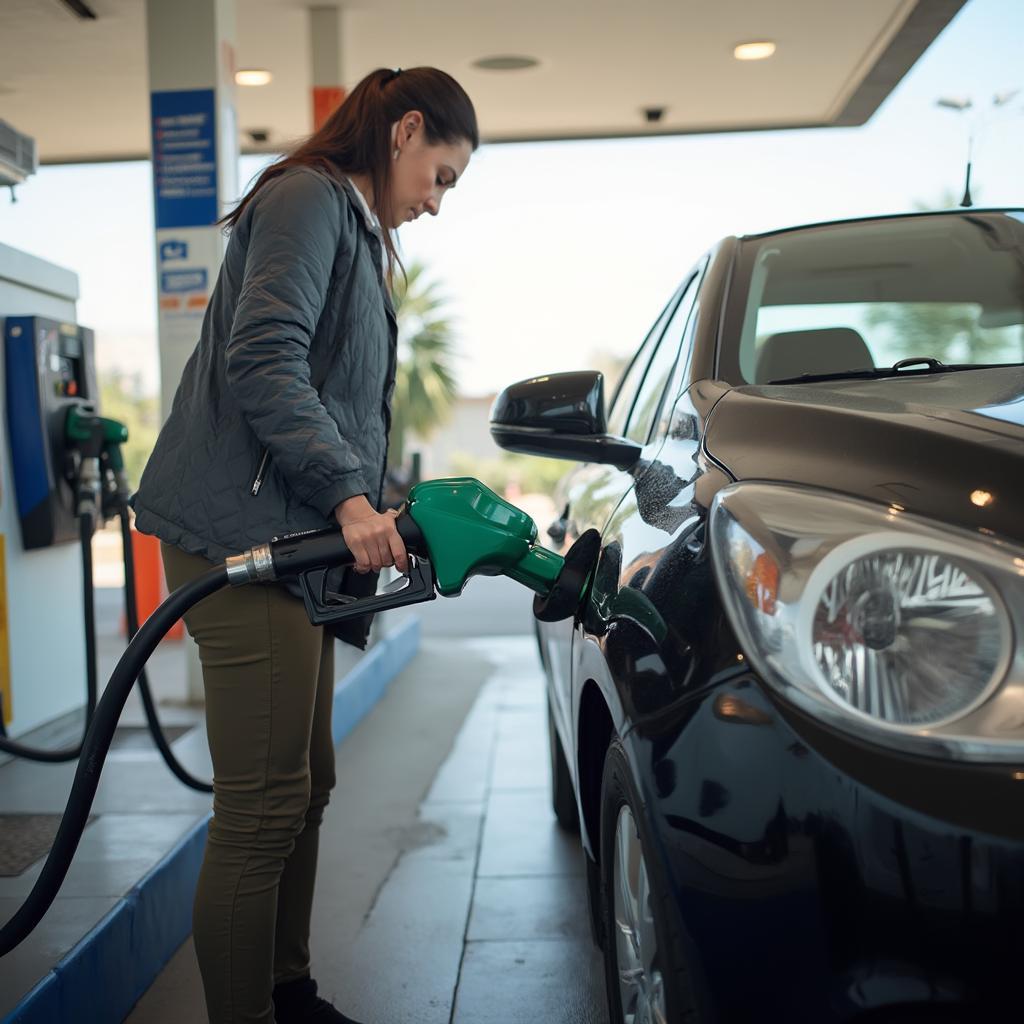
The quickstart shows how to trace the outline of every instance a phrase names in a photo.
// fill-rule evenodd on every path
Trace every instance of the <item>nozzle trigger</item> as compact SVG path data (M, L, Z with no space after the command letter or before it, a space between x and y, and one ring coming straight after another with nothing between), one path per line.
M314 625L335 623L354 617L432 600L436 597L432 564L427 558L409 553L410 573L388 584L381 593L361 598L339 593L328 587L328 568L317 568L298 574L308 617Z

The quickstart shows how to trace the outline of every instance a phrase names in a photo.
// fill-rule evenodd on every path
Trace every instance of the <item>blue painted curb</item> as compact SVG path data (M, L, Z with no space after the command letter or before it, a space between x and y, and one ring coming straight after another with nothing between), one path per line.
M123 1021L191 931L192 897L205 849L208 815L196 823L144 878L70 950L0 1023L5 1024L110 1024ZM413 659L420 645L420 620L412 616L386 635L336 684L331 729L336 746L349 734L384 694L390 682Z
M419 617L410 617L389 633L384 635L336 686L332 718L332 734L335 745L339 744L359 723L383 695L392 679L408 665L418 651L421 637Z

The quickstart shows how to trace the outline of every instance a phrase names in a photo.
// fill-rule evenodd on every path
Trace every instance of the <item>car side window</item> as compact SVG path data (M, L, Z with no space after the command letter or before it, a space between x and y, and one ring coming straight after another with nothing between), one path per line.
M625 436L640 444L646 444L651 432L651 428L660 410L667 386L677 362L685 329L696 296L698 277L695 273L688 281L665 329L658 348L653 355L626 426Z
M695 334L700 312L700 292L709 260L706 256L698 266L694 287L684 296L665 332L666 338L681 334L682 342L678 359L660 406L651 439L667 437L671 423L674 406L685 385L692 357Z
M607 432L614 436L623 436L636 394L651 359L652 353L661 337L668 319L676 307L680 292L677 291L664 309L621 378L610 407L607 419Z
M700 313L699 298L694 304L685 328L681 353L669 387L663 400L652 438L665 438L672 427L675 408L684 389L696 328Z

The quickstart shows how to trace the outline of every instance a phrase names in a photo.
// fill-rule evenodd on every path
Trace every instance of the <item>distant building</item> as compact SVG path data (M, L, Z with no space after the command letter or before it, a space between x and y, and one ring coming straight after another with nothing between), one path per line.
M489 413L495 394L481 396L461 396L457 398L448 420L433 432L427 441L413 434L406 442L407 453L419 452L421 457L421 476L426 479L453 474L452 456L458 454L468 455L475 459L493 460L500 457L501 451L492 440L489 429Z

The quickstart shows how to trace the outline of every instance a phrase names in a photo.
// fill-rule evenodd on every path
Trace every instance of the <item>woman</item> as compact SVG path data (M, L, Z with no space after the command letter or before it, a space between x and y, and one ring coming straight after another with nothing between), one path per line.
M391 512L379 513L395 370L397 327L388 287L398 261L391 232L425 212L437 216L444 195L460 179L479 140L473 105L453 78L434 68L368 74L320 130L288 156L267 168L230 216L231 237L201 331L135 498L137 528L160 537L168 585L175 589L225 558L279 534L338 524L362 574L408 561ZM310 625L297 594L276 584L220 592L191 610L185 622L199 649L205 687L207 727L214 769L214 811L194 906L194 936L211 1024L337 1022L350 1020L316 995L308 949L319 827L335 777L331 724L334 637Z

